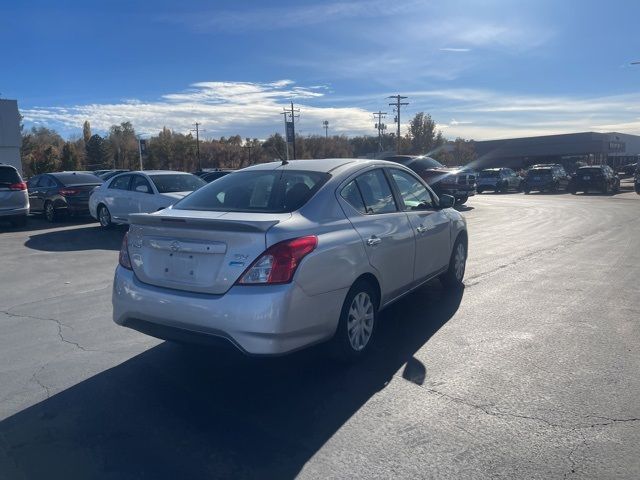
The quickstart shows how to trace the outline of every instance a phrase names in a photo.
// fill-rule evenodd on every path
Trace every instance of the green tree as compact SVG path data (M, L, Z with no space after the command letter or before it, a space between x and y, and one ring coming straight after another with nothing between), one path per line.
M80 158L74 143L66 142L62 149L60 161L60 167L62 170L71 171L80 170Z
M409 148L411 153L416 154L427 154L444 143L441 132L436 130L436 125L430 115L419 112L414 116L409 125L409 131L406 138L409 142Z
M110 128L108 140L111 152L113 156L113 164L114 168L124 168L131 169L135 168L138 163L139 158L138 146L134 128L130 122L124 122L119 125L114 125Z
M93 170L95 169L108 168L110 165L110 151L107 143L99 134L94 134L89 139L85 146L86 152L86 168Z

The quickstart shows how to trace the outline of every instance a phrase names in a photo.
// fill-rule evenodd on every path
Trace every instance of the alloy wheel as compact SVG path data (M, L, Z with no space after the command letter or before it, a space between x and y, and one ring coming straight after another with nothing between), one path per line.
M367 345L372 336L375 319L375 308L369 293L360 291L353 299L349 308L347 320L347 331L351 347L358 352L363 350Z
M54 221L55 217L55 210L53 204L49 202L49 203L46 204L45 209L45 216L47 221L52 222Z
M107 227L110 225L111 221L110 213L106 207L102 207L100 208L99 217L99 221L102 227Z

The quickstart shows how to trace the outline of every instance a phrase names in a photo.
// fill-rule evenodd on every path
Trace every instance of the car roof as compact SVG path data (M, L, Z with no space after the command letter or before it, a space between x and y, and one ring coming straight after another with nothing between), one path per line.
M291 160L286 163L279 161L255 165L243 169L244 171L257 170L274 170L280 168L294 170L322 172L328 173L345 166L353 164L362 166L367 163L374 164L388 163L381 160L366 160L350 158L333 158L329 159L319 159L297 160Z
M141 171L127 171L119 173L117 176L125 174L131 174L162 175L177 174L192 175L191 173L179 171L165 170L145 170Z

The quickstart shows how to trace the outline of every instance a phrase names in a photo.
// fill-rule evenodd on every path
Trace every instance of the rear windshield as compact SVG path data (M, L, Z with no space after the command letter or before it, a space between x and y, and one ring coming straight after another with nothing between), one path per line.
M550 175L553 171L549 168L537 168L539 169L535 169L529 170L528 175Z
M494 178L499 176L499 172L497 171L483 171L478 175L482 178Z
M0 186L4 186L13 184L21 182L20 177L17 171L13 168L5 167L0 167Z
M598 174L602 173L602 170L599 168L588 167L586 168L579 168L578 172L582 174Z
M155 185L159 193L186 192L190 192L198 189L207 183L203 181L203 180L196 176L191 174L165 174L161 175L149 175Z
M216 211L277 213L291 212L303 206L328 179L330 175L326 173L305 171L296 171L270 170L268 171L249 171L232 173L221 178L176 203L174 209Z
M91 184L101 184L103 180L93 174L89 173L61 173L59 174L55 174L55 178L59 181L66 186L72 185Z

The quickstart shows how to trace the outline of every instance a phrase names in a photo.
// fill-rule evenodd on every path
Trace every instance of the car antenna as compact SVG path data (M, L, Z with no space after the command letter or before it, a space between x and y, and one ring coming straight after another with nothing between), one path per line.
M281 159L281 166L287 165L290 162L286 159Z

